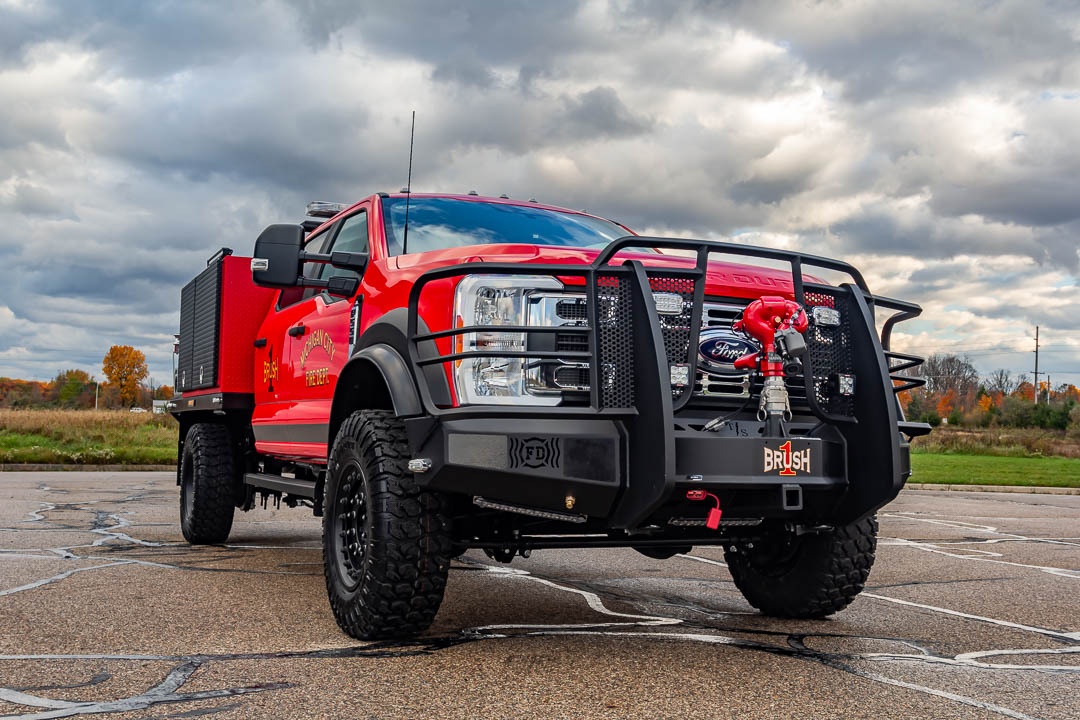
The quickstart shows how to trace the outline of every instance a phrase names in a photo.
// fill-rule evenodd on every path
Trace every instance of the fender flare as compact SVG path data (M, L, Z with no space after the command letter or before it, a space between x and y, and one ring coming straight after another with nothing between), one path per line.
M439 366L429 366L415 373L407 359L407 309L400 308L385 314L372 323L357 342L352 355L341 372L334 396L328 430L328 446L332 446L338 429L348 415L356 409L373 408L392 409L398 417L418 417L426 412L417 386L417 382L426 382L432 400L437 404L449 404L451 395L446 377ZM433 341L427 341L420 346L423 353L438 356L438 351ZM375 389L370 381L375 379L376 371L382 387ZM428 332L421 320L419 331Z
M342 378L356 371L356 366L363 363L373 365L380 374L389 392L389 397L396 415L403 417L415 416L424 413L417 388L407 364L398 351L389 345L380 343L365 347L356 352L342 370Z

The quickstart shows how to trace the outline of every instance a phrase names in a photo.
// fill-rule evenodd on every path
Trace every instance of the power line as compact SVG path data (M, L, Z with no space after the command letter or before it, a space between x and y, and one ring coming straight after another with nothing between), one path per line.
M917 344L903 342L903 338L894 338L894 344L916 349L930 353L961 354L1023 353L1031 352L1031 350L1017 349L1013 346L959 346L942 342L938 344L923 343ZM1080 347L1067 345L1047 345L1040 342L1040 353L1048 352L1055 353L1071 352L1080 354ZM941 347L947 347L948 351L943 351Z

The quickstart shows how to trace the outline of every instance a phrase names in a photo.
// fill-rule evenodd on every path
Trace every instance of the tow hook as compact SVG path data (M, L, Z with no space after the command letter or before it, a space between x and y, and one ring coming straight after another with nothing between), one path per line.
M715 494L699 489L695 489L686 491L686 499L692 501L702 501L709 497L715 502L715 506L709 510L706 520L706 528L713 530L718 530L722 515L719 498Z

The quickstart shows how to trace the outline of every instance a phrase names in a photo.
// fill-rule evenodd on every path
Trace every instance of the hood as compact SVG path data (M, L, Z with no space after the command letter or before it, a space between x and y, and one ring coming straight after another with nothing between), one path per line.
M418 275L435 268L470 262L588 265L594 261L601 249L515 244L493 244L451 248L393 257L392 266ZM771 268L712 260L707 267L706 296L754 299L764 294L770 294L793 298L794 291L790 272ZM613 264L617 265L626 260L637 260L647 267L670 268L690 268L694 266L694 258L671 254L626 251L619 253ZM563 279L570 285L579 284L573 277Z

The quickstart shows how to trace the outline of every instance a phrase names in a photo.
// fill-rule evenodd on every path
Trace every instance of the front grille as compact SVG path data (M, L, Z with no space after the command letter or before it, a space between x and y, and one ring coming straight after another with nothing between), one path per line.
M560 300L556 303L555 312L560 319L577 323L583 323L587 322L587 308L584 299L574 298L576 299Z
M588 390L590 382L590 371L588 363L580 363L582 364L563 365L556 367L553 372L553 381L556 386L563 389L574 390Z
M711 373L699 368L696 379L694 393L694 397L733 398L744 399L750 397L752 387L749 374L733 372L725 375ZM705 302L702 314L702 330L717 329L731 329L733 322L742 314L745 304Z
M588 336L583 334L556 333L556 349L560 351L566 351L570 352L581 351L587 352L589 348Z
M819 406L828 413L851 416L854 409L854 397L836 394L836 374L854 374L854 361L851 330L852 309L848 294L842 291L830 292L823 290L805 293L808 314L813 306L831 307L840 312L841 324L837 326L816 325L811 314L810 326L805 335L813 376L813 391ZM706 401L719 401L733 399L759 398L762 383L760 379L752 380L749 375L734 376L711 374L699 368L694 397ZM747 301L710 302L703 309L703 330L714 328L729 328L741 313ZM805 379L801 374L785 378L793 409L808 408Z
M829 414L853 415L853 396L837 395L837 374L855 374L850 322L853 311L847 291L816 290L806 293L806 304L811 323L805 335L813 378L811 387L819 407ZM620 275L600 276L597 289L598 307L598 349L601 360L599 404L604 408L628 408L634 405L633 374L634 370L630 291L630 279ZM710 371L695 348L698 366L690 401L695 406L731 407L743 404L754 409L762 387L762 379L734 369L729 360L718 372ZM694 280L657 274L648 278L653 293L678 294L683 300L681 312L657 315L669 365L694 361L689 345L694 293ZM705 301L701 316L701 331L729 330L749 302L741 299ZM552 363L551 376L554 386L564 390L589 390L589 363L559 362ZM556 302L554 314L568 326L582 327L588 323L587 303L583 297ZM802 375L793 375L786 380L793 409L806 411L808 407L806 383ZM589 351L589 342L586 334L556 333L555 349L559 351ZM841 324L837 326L817 325L809 309L815 306L831 307L840 312ZM672 400L679 401L688 388L672 387ZM732 338L744 337L733 333Z

